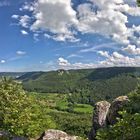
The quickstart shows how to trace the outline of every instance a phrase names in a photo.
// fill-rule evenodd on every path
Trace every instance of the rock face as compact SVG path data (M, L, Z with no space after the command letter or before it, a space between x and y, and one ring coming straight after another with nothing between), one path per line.
M100 128L105 127L107 124L107 120L106 116L107 118L107 114L108 112L110 107L110 103L106 101L102 101L97 103L96 102L94 112L93 123L93 127L89 135L89 139L92 140L94 139L96 135L96 131Z
M113 125L114 124L117 122L117 119L115 119L121 116L118 114L118 111L121 111L123 107L123 106L127 104L129 100L127 96L121 96L117 98L113 101L109 110L109 112L107 116L107 117L109 124Z
M78 137L74 136L69 136L67 133L63 132L64 131L50 129L50 130L45 131L38 140L79 140Z
M129 100L127 96L121 96L117 98L110 104L109 102L105 101L103 101L96 103L94 111L93 120L93 125L91 131L89 135L89 140L95 140L97 130L101 128L106 127L108 125L112 125L117 122L117 117L121 117L118 113L118 111L121 111L123 107L123 106L127 104Z

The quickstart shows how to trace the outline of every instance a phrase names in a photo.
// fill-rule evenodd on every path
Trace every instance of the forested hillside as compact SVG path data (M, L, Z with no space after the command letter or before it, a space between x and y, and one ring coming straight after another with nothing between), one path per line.
M110 100L120 95L124 95L135 89L138 84L139 80L140 72L140 68L130 67L114 67L110 68L103 68L93 69L71 70L62 70L46 72L33 72L27 73L17 79L23 82L24 89L28 91L32 91L46 93L73 93L70 95L70 99L72 102L85 103L91 103L91 104L99 100L106 99L106 100Z

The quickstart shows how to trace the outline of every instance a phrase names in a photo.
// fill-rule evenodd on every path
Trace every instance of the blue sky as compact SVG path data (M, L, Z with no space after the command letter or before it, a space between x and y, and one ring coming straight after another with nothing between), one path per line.
M38 1L30 0L0 0L0 71L47 71L61 68L68 69L90 68L114 66L140 66L140 8L137 7L135 0L98 0L52 0L36 0Z

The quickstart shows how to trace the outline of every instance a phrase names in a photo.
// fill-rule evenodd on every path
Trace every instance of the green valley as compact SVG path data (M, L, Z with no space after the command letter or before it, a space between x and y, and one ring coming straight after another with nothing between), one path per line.
M58 94L65 93L71 95L68 99L72 101L71 102L91 104L92 105L97 101L107 99L105 100L110 100L118 96L127 94L128 93L136 88L139 82L138 76L139 78L140 74L140 68L136 67L114 67L110 68L103 68L93 69L71 70L62 70L46 72L33 72L27 73L23 75L17 79L23 82L23 86L25 90L30 91L45 93L60 93Z
M77 70L62 70L46 72L35 72L21 73L20 77L16 77L9 78L11 75L6 74L2 75L2 79L0 83L1 115L0 121L1 125L0 130L7 130L11 133L20 136L24 136L30 138L37 137L45 130L50 129L54 129L61 130L71 135L79 136L83 139L86 139L88 136L92 126L92 121L96 102L103 100L106 100L110 102L115 98L122 95L127 95L131 92L136 90L140 82L140 68L132 67L114 67L110 68L87 69ZM120 129L115 127L115 128L108 128L109 132L102 130L97 133L97 139L101 140L107 137L110 137L110 133L114 135L116 134L114 129ZM135 95L132 94L133 101L133 105L130 106L138 110L138 105L139 99L135 99ZM136 105L134 104L134 100L137 100ZM8 114L10 110L11 114ZM113 132L110 131L113 129ZM13 81L13 79L17 81Z

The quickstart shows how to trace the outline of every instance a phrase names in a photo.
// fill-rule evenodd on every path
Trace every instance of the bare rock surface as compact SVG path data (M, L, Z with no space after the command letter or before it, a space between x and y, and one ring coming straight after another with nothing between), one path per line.
M108 112L110 107L110 103L106 101L99 101L101 102L97 102L95 105L93 119L93 126L89 135L89 139L91 140L95 140L94 139L96 135L96 131L100 128L106 127L107 123L107 117L106 119L107 115Z
M99 129L100 128L105 127L107 123L106 120L107 114L109 110L110 106L110 103L106 101L103 101L96 103L95 106L94 114L93 123L95 130Z
M69 136L67 133L63 132L64 131L50 129L50 130L45 131L38 140L79 140L78 137L74 136Z

